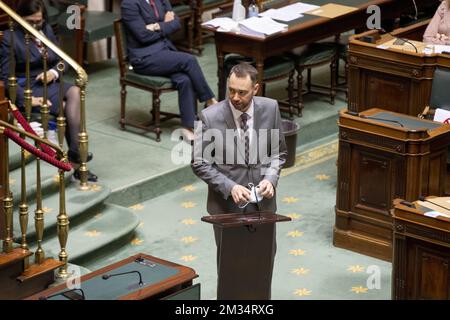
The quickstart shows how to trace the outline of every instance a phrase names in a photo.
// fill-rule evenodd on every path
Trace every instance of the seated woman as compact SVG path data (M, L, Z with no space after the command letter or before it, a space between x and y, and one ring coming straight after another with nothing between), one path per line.
M68 153L69 161L75 166L74 178L80 179L79 165L80 161L79 145L80 111L80 91L78 87L64 82L64 111L67 123L66 138L69 149ZM37 109L43 105L43 91L44 87L43 58L42 60L43 48L41 42L37 39L32 38L30 44L30 73L32 93L32 106ZM42 0L19 0L17 4L17 12L20 16L54 43L58 42L51 28L46 22L46 9ZM14 46L16 65L15 71L18 83L17 92L16 105L23 110L24 104L24 92L26 81L26 55L25 34L23 29L18 25L16 25L14 35ZM50 114L57 116L59 113L59 97L60 83L56 69L57 64L60 60L56 54L52 51L48 49L48 58L47 63L48 67L47 76L48 99L47 103L50 108ZM10 52L11 34L8 29L4 34L0 49L1 65L1 78L7 86L10 72ZM92 182L96 182L98 177L94 174L88 171L88 180ZM92 159L92 154L88 152L88 161Z
M178 91L180 113L185 138L192 141L194 136L192 130L194 126L196 105L197 98L208 106L217 102L211 90L195 57L190 54L177 51L168 37L180 28L179 18L174 13L168 0L123 0L121 4L121 11L126 33L128 52L131 64L137 73L147 75L170 77Z
M433 44L450 45L450 0L443 0L429 24L424 34L423 38L423 42L429 44Z

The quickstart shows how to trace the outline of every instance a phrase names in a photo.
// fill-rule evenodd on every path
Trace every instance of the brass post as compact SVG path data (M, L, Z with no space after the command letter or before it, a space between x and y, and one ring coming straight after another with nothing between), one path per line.
M59 260L65 264L59 268L58 277L61 278L67 278L68 274L67 270L67 266L68 256L66 250L66 246L68 237L69 227L69 221L68 216L66 212L65 199L64 171L59 169L60 203L59 214L57 220L57 232L61 250L59 254ZM64 151L64 158L61 160L64 162L68 162L67 155Z
M12 19L9 20L10 42L10 61L8 83L9 93L9 97L11 101L15 104L17 91L17 79L15 75L16 62L15 57L15 52L14 48L15 48L14 34L15 32L14 27L14 23Z
M44 138L47 138L48 129L49 113L48 96L47 72L48 66L48 51L46 47L45 48L44 46L42 55L43 59L43 103L41 107L42 126L43 128L44 134Z
M30 44L31 38L30 34L27 32L25 33L26 55L26 82L24 92L24 103L27 121L30 122L31 118L32 104L32 95L30 71Z
M87 163L88 141L88 135L86 130L85 107L86 84L82 79L78 77L77 80L77 85L80 89L80 125L79 142L80 148L79 146L80 157L81 161L79 170L80 172L80 190L88 190L89 188L87 178L88 172Z
M36 199L35 222L35 226L37 239L37 243L38 247L35 253L35 264L42 264L45 258L45 254L42 248L43 233L44 225L44 213L42 209L42 201L41 186L40 163L40 159L36 157L36 166L37 170L36 175ZM38 142L35 147L39 148Z
M64 66L64 62L60 61L57 66L60 81L59 96L59 111L57 119L58 137L59 147L63 148L65 134L66 126L66 120L64 112L64 81L63 76Z
M29 208L27 202L26 174L26 151L23 147L21 150L21 201L19 207L19 217L21 233L21 248L27 251L28 247L26 237L28 224L29 214ZM26 57L26 83L24 93L24 100L26 113L26 117L28 122L30 121L32 104L32 94L30 76L30 40L31 38L28 32L25 33ZM21 134L21 138L25 138L25 135Z
M5 220L6 234L5 238L3 242L3 252L8 253L12 252L13 248L12 232L13 222L13 196L10 190L9 177L9 153L8 140L6 136L3 136L5 153L3 157L5 169L5 175L6 179L5 180L4 190L5 190L4 194L5 196L3 200L3 205L5 216Z

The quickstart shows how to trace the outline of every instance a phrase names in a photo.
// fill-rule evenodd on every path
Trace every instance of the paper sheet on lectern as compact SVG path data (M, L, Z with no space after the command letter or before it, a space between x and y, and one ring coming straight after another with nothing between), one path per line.
M439 122L443 123L447 121L448 122L450 122L450 111L439 108L438 107L435 111L435 114L433 120ZM449 103L449 108L450 106L450 101Z

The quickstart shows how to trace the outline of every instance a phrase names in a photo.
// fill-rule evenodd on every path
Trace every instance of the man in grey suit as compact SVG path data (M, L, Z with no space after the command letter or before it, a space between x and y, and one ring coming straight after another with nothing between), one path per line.
M248 64L242 63L233 67L230 73L228 84L229 95L227 99L205 109L199 114L199 121L196 126L192 166L194 173L208 184L207 210L211 215L231 213L246 213L258 211L276 212L276 189L280 171L286 159L287 154L281 119L277 101L269 98L255 96L259 88L256 69ZM223 263L222 258L230 254L221 251L222 229L214 227L217 248L218 278L218 299L270 299L273 264L276 248L275 224L269 224L258 227L257 232L249 232L248 241L267 245L248 247L254 253L258 250L272 250L268 263L269 269L263 274L258 273L259 267L264 261L248 261L245 256L233 256L234 267L222 268ZM260 202L250 204L252 195L248 187L250 183L259 187L258 195L262 198Z

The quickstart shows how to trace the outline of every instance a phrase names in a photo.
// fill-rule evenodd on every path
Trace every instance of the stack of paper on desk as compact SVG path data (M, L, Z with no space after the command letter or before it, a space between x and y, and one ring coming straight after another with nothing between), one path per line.
M268 17L276 20L283 21L291 21L303 17L302 13L319 7L319 6L301 3L302 2L299 2L289 5L276 9L270 9L263 12L258 15L264 17Z
M217 31L226 32L234 31L238 31L239 30L238 23L235 21L228 17L219 17L202 23L203 26L207 26L211 27L218 28Z
M428 198L424 201L416 201L417 204L423 207L433 210L434 211L429 211L424 214L426 216L432 217L434 218L438 216L442 216L448 218L450 218L450 198L448 197L436 197L434 198Z
M264 38L265 36L275 34L287 30L288 26L285 24L279 23L267 17L252 17L239 22L240 30L241 34L251 35L252 36Z

